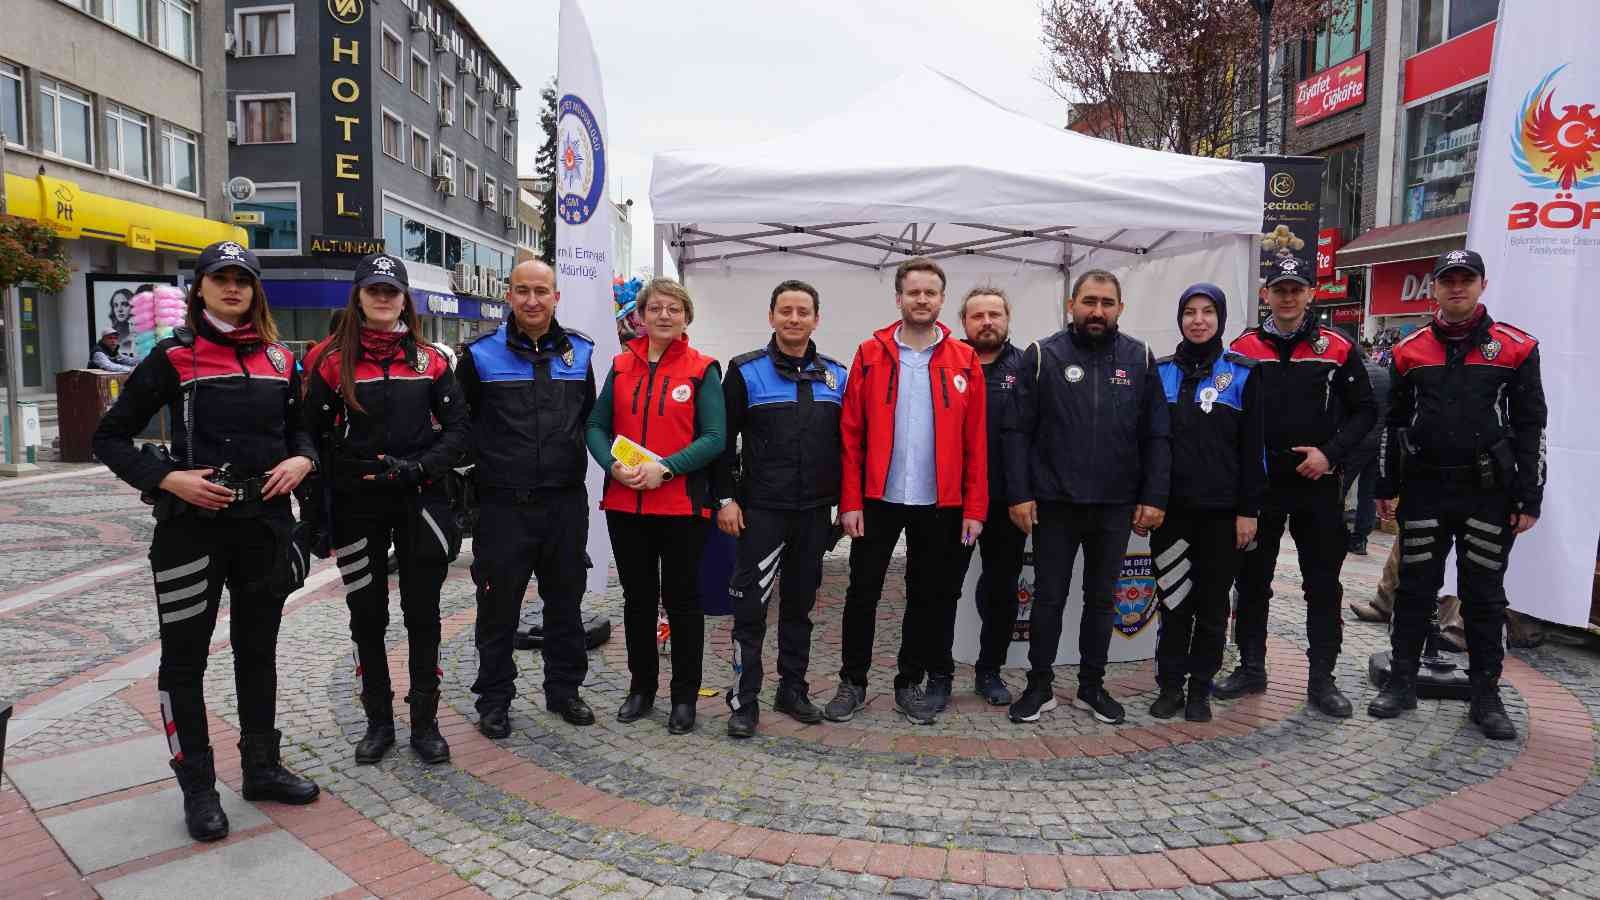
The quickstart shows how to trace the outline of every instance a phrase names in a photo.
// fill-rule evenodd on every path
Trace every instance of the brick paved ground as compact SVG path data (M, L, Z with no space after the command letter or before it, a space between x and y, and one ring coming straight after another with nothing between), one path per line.
M350 750L364 723L353 695L343 595L326 567L291 602L280 641L280 716L287 762L324 786L324 799L307 809L238 803L233 837L202 849L173 834L179 809L160 761L150 584L142 561L151 523L135 496L103 473L67 479L0 486L0 697L19 699L0 789L0 895L133 897L155 893L260 896L690 896L1105 896L1600 897L1600 780L1594 776L1598 657L1589 650L1553 646L1518 654L1507 664L1508 705L1524 737L1507 745L1482 741L1460 704L1429 702L1401 721L1330 720L1304 707L1303 617L1290 548L1280 562L1270 661L1275 686L1266 696L1218 706L1218 719L1206 727L1152 720L1144 711L1153 693L1148 662L1112 666L1112 689L1129 705L1129 722L1111 728L1065 706L1033 726L1017 727L969 693L971 669L958 670L956 705L934 727L915 727L894 716L887 694L900 605L898 593L885 598L869 708L848 725L802 726L767 711L754 741L726 739L721 697L702 700L698 732L675 738L664 730L664 711L628 726L612 718L628 681L620 637L593 653L585 694L600 715L595 728L572 729L542 710L538 658L523 653L512 738L490 743L473 730L470 554L454 565L445 588L444 727L455 752L450 765L422 767L404 742L379 766L355 767ZM834 686L845 570L842 552L828 560L817 616L812 692L824 698ZM220 653L206 680L223 782L237 790L232 669ZM1349 621L1340 680L1360 708L1374 693L1362 680L1366 656L1386 643L1383 628ZM1370 594L1389 538L1374 539L1374 557L1349 559L1344 584L1352 597ZM707 687L729 683L727 621L713 619L707 644ZM395 609L391 667L403 691L405 649ZM621 619L616 589L591 607ZM1075 672L1062 668L1057 690L1070 696Z

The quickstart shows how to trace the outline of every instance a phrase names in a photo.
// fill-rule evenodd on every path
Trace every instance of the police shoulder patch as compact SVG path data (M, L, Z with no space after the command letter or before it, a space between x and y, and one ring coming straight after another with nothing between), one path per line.
M1216 374L1214 378L1215 391L1219 393L1225 391L1233 383L1233 372L1224 371Z
M272 367L280 374L286 372L288 365L288 356L282 347L274 343L270 343L265 346L265 354Z
M416 349L415 359L412 365L414 370L419 374L424 374L428 371L431 361L430 353L433 352L432 348L424 345L419 344Z

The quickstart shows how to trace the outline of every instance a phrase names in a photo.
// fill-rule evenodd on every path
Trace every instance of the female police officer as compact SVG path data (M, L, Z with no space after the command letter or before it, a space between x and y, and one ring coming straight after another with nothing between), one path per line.
M161 710L191 836L208 841L226 837L229 824L219 802L201 685L224 584L231 598L230 633L237 689L244 798L304 804L317 799L318 787L279 765L280 732L275 729L276 647L284 602L294 579L287 575L292 517L289 494L315 466L315 452L302 424L295 362L279 342L261 285L256 256L235 242L220 242L203 250L189 294L187 324L157 345L130 376L116 403L103 417L93 439L94 452L119 477L155 500L156 528L149 555L154 575L161 650L158 680ZM171 411L174 436L172 453L134 450L131 441L163 406ZM297 557L295 573L303 579L306 559Z
M387 558L391 540L397 550L401 604L409 642L411 745L426 763L447 761L450 750L435 721L439 697L440 589L460 538L443 481L466 454L468 424L460 390L444 355L417 338L418 322L403 262L394 256L375 254L362 258L341 324L309 377L306 423L327 463L332 513L332 542L346 588L361 696L367 718L367 731L354 750L357 764L377 763L395 742L393 707L385 637L388 620Z

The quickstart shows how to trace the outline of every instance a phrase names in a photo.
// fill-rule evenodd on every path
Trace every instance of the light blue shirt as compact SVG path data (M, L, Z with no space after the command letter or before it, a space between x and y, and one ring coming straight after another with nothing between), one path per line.
M935 505L937 493L933 404L929 365L934 348L943 335L926 349L916 350L901 342L899 328L894 332L899 356L898 384L895 414L894 440L883 500L889 503L918 506Z

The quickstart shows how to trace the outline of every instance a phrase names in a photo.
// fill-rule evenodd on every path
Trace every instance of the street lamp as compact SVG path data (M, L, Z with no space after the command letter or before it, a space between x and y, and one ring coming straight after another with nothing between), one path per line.
M1274 0L1249 0L1258 15L1260 20L1259 112L1258 117L1257 142L1258 152L1266 152L1267 140L1267 117L1269 85L1269 53L1271 16Z

